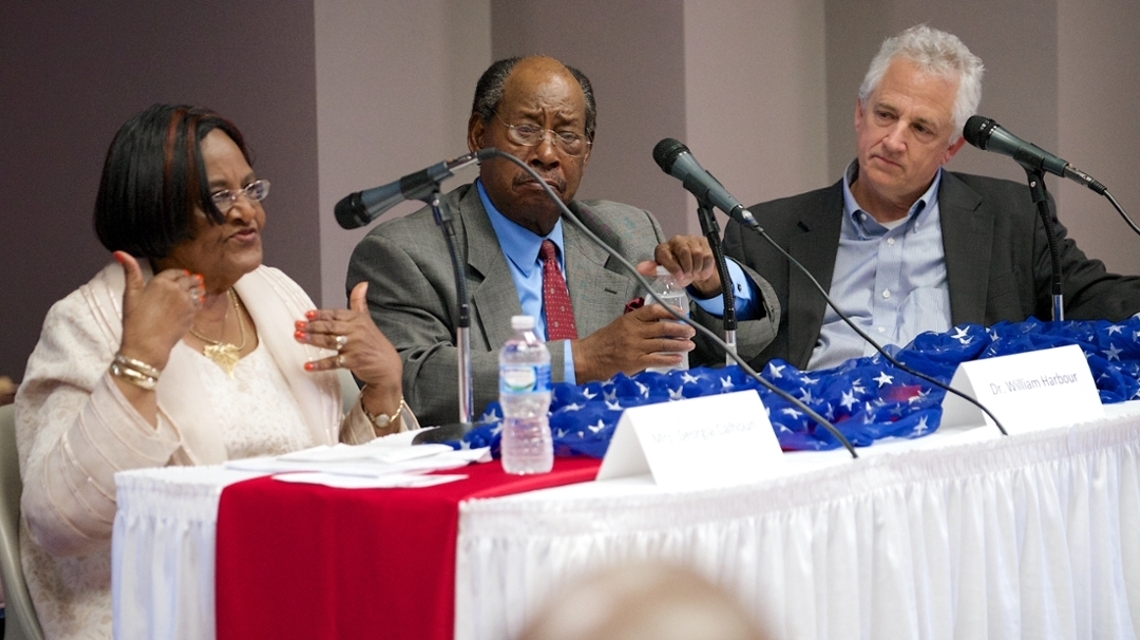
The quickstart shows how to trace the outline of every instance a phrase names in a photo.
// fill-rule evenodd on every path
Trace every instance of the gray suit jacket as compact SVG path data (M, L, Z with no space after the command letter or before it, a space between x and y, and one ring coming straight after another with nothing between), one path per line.
M455 281L444 238L428 207L409 216L379 224L358 244L351 258L346 285L349 290L361 280L369 281L368 298L374 320L399 351L404 364L404 393L423 425L449 423L458 420ZM476 412L497 397L498 348L511 336L510 317L522 313L516 289L492 226L473 183L447 193L443 201L455 214L456 246L463 264L470 298L472 370ZM563 224L567 282L579 335L587 337L622 314L626 304L640 293L638 282L572 224ZM655 246L663 240L661 229L649 212L609 201L573 202L571 208L587 227L632 263L652 259ZM747 358L754 357L774 336L780 313L771 287L756 274L746 269L763 301L766 317L738 324L738 351ZM724 355L699 336L691 364L723 363ZM561 381L564 368L564 342L549 343L554 381ZM723 337L719 320L693 305L691 316Z
M938 196L953 325L975 322L987 326L1003 320L1020 322L1030 317L1051 319L1051 262L1044 228L1026 186L1010 181L944 171ZM725 253L763 273L775 288L784 312L777 338L752 363L758 366L779 357L800 368L806 367L818 338L827 303L804 275L754 233L730 222L725 233ZM842 180L827 188L757 205L750 209L770 236L800 262L830 291L839 239L843 207ZM1053 214L1063 274L1065 319L1123 319L1140 310L1140 278L1108 274L1100 261L1086 257Z

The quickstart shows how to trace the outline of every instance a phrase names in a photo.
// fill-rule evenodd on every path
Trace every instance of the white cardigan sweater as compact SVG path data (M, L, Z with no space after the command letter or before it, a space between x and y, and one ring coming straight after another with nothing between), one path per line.
M46 638L111 638L110 539L116 507L114 473L123 470L155 466L219 464L226 460L223 435L217 427L216 412L238 409L212 406L204 401L199 380L185 350L175 349L157 385L158 429L146 422L125 399L106 371L121 343L124 278L121 266L114 262L50 309L16 397L17 440L23 481L21 545L22 565ZM259 339L281 369L315 443L365 442L375 435L359 404L344 418L337 374L304 372L303 363L331 353L293 340L293 323L315 306L302 288L277 269L261 266L234 285L257 327Z

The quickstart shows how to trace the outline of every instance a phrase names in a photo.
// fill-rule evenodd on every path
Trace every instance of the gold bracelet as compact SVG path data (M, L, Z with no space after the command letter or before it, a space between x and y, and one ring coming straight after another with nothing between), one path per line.
M161 371L158 369L142 361L127 357L120 352L115 355L114 361L122 367L132 369L156 380L160 377Z
M372 415L364 405L363 396L362 392L360 402L361 408L365 416L373 425L375 429L387 429L396 421L401 419L403 410L408 407L402 395L400 402L395 412L390 415L384 414Z
M156 377L149 376L143 373L131 368L121 366L118 362L112 362L109 368L109 372L113 375L133 385L148 391L154 390L158 381Z

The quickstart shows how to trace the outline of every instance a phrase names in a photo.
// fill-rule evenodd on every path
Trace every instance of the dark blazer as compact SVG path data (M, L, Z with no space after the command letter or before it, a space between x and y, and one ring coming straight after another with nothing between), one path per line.
M368 298L373 319L401 354L405 397L423 426L454 422L458 420L455 281L445 242L429 208L425 208L404 218L387 221L370 231L352 253L346 285L349 290L361 280L369 281ZM466 267L466 281L470 298L472 371L475 412L498 396L498 349L511 336L510 317L523 313L510 271L476 188L466 184L444 195L444 202L455 215L456 247ZM566 277L579 336L588 336L620 316L631 299L641 294L638 282L572 224L563 224ZM664 239L660 227L648 211L608 201L571 202L570 207L587 227L632 263L653 258L655 246ZM774 336L779 317L774 291L760 276L744 268L757 288L766 317L738 324L738 352L748 358L755 357ZM690 361L693 366L724 362L724 355L699 336ZM562 381L564 366L564 343L550 342L553 380ZM709 315L694 304L690 311L693 318L723 338L720 319Z
M1022 321L1030 317L1051 320L1051 262L1045 230L1026 186L1011 181L944 171L938 195L951 308L952 324L977 323L988 326L1001 321ZM783 311L777 336L752 364L760 367L771 358L781 358L802 369L806 367L820 334L826 303L808 279L757 234L731 221L726 228L724 252L760 272L776 290ZM830 291L840 233L843 207L842 180L827 188L756 205L750 209L770 237L803 264L826 290ZM1057 219L1054 210L1053 217L1062 264L1065 319L1123 319L1140 310L1140 277L1109 274L1099 260L1086 258Z

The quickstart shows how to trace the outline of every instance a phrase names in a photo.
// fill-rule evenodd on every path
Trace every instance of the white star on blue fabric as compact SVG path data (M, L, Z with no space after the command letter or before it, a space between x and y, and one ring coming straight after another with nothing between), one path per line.
M839 404L847 409L848 412L851 412L853 405L858 404L853 391L851 392L842 392L841 400Z
M886 371L882 371L878 377L874 378L875 381L878 382L878 387L880 388L887 384L893 383L893 376L888 375Z
M622 406L620 404L617 400L605 400L606 407L611 410L615 410L618 411L622 410Z
M498 435L501 433L502 429L502 423L500 422L493 427L491 431L491 435L493 436Z
M782 373L783 369L785 369L787 365L777 366L774 362L770 362L768 366L771 377L777 379L782 378Z
M496 414L493 410L491 410L484 413L480 418L480 422L492 422L500 419L500 416Z
M585 405L581 405L575 402L564 406L563 409L567 411L578 411L585 407Z
M460 439L459 443L460 447L460 450L471 450L471 444L468 440Z
M559 428L555 433L555 437L560 439L565 437L567 433L567 431L563 429Z
M969 344L972 340L968 334L968 330L964 327L956 327L954 330L954 335L951 336L951 338L956 339L963 345Z
M668 389L669 397L670 401L682 400L684 398L683 393L684 389L683 386L675 390Z
M803 415L803 413L791 407L781 409L781 414L790 416L793 418L797 419Z
M811 404L816 400L809 389L805 388L800 389L801 394L799 399L805 404Z
M1120 359L1119 354L1123 352L1123 349L1118 349L1115 345L1110 343L1109 349L1104 351L1103 352L1109 361L1117 360L1118 362Z
M1112 325L1107 327L1108 335L1112 335L1114 333L1122 333L1124 327L1117 325Z
M862 382L861 379L856 379L852 384L852 391L857 393L862 394L866 393L866 388L862 386Z
M617 393L617 389L615 388L608 389L610 390L603 389L604 400L609 401L616 399Z
M929 429L927 422L927 418L923 415L915 427L913 433L919 435L926 433Z
M722 389L729 389L735 387L730 377L720 378Z
M588 425L588 429L592 432L596 434L605 428L604 422L600 418L597 423L593 425Z
M587 388L582 388L582 394L587 398L585 399L591 400L595 398L597 394Z
M639 396L644 397L648 397L649 392L649 388L645 385L638 381L634 381L638 388L639 392Z
M685 371L681 377L683 383L690 384L694 384L699 382L699 377L692 375L689 371Z

